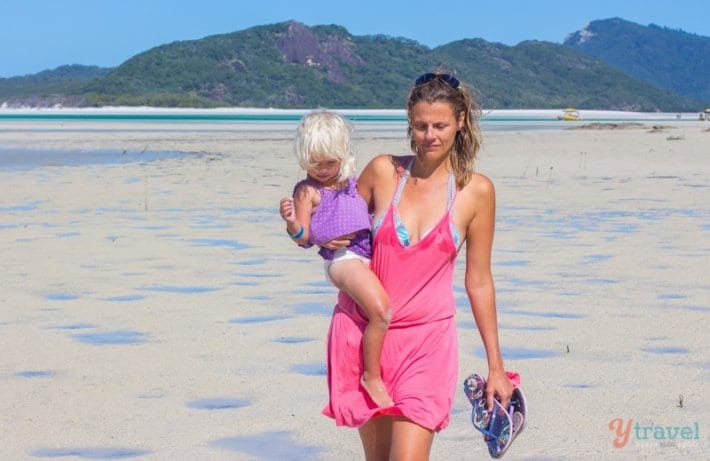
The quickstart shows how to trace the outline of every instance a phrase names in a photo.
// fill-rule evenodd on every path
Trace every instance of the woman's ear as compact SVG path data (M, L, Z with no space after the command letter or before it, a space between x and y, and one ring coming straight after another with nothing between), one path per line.
M459 114L457 122L458 124L458 130L461 130L464 126L465 116L465 112L463 111L462 110Z

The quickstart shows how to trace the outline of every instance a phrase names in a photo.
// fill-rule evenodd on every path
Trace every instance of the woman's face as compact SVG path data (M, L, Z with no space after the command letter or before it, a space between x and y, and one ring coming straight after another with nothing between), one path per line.
M433 160L448 156L454 144L457 131L463 127L464 116L463 112L457 117L454 113L453 108L449 103L443 102L430 103L422 101L413 106L411 117L412 138L418 149L417 155L424 160L429 159Z

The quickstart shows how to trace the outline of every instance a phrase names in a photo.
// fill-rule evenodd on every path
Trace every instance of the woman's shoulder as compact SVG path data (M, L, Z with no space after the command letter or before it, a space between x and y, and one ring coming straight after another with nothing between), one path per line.
M494 186L493 182L490 178L483 174L478 172L474 172L471 176L471 179L469 183L472 187L477 188L482 188L486 189L493 188Z
M475 199L494 199L495 195L495 187L493 181L485 175L477 172L474 172L471 176L470 180L464 187L461 192Z
M461 229L469 229L474 222L478 222L481 220L474 220L474 216L494 216L496 204L494 184L488 177L480 173L474 173L468 182L457 194L454 216Z
M379 172L389 172L396 171L401 172L406 165L408 161L412 159L413 155L395 155L387 153L383 153L375 156L368 164L367 168Z

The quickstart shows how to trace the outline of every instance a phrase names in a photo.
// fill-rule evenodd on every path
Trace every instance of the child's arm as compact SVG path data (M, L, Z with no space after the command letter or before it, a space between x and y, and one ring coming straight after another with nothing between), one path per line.
M309 247L311 215L316 204L316 199L319 198L316 189L310 186L304 185L295 192L294 198L283 198L280 203L280 213L287 225L287 231L290 237L300 246Z

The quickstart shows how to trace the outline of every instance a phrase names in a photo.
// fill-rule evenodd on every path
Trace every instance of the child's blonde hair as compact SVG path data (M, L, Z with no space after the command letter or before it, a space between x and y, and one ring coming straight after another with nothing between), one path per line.
M294 145L294 153L298 160L299 165L304 171L313 167L317 161L327 160L331 159L340 161L340 169L337 181L343 182L355 173L355 158L351 150L349 141L351 126L344 118L333 112L325 110L317 110L304 115L299 124Z

